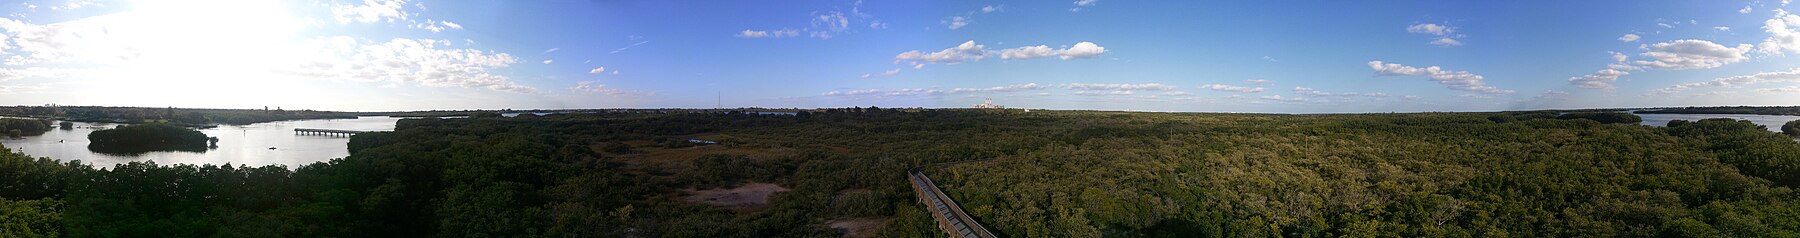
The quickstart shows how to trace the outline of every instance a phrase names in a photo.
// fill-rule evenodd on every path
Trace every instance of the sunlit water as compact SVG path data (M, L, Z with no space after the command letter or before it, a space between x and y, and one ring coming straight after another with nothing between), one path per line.
M1758 125L1762 125L1771 131L1779 132L1781 126L1788 122L1796 120L1800 120L1800 116L1763 115L1741 114L1634 114L1643 118L1642 125L1661 126L1666 126L1668 122L1679 119L1683 120L1696 121L1711 118L1728 118L1740 120L1748 120Z
M0 143L7 148L37 157L47 157L59 160L79 160L97 166L105 166L136 161L154 161L159 164L225 164L258 166L265 165L286 165L292 167L348 156L347 146L348 136L298 135L293 130L299 128L376 131L392 131L400 118L380 117L362 117L357 119L341 119L286 121L245 125L225 125L200 131L210 136L219 138L218 148L199 153L193 152L154 152L138 155L111 155L92 152L87 149L89 132L119 125L108 123L75 123L76 128L70 130L54 129L40 136L0 139Z

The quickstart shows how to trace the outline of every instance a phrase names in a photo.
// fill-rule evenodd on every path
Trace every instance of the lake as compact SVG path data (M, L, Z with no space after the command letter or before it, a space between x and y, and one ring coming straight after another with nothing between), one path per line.
M362 117L355 119L332 119L287 121L241 125L222 125L215 128L198 130L210 136L219 138L218 148L199 153L193 152L154 152L138 155L111 155L92 152L87 149L89 132L121 125L110 123L74 123L77 127L70 130L54 129L39 136L0 139L0 144L7 148L37 157L47 157L59 160L79 160L96 166L109 167L116 164L138 161L154 161L159 164L225 164L258 166L265 165L286 165L291 168L307 164L348 156L347 145L349 138L343 136L299 135L294 132L293 128L331 129L369 131L392 131L400 118L386 117Z
M1800 116L1764 115L1742 114L1634 114L1643 118L1642 125L1661 126L1666 126L1669 121L1680 119L1681 120L1697 121L1702 119L1715 118L1729 118L1741 120L1748 120L1758 125L1764 126L1771 131L1779 132L1782 125L1788 122L1796 120L1800 120Z

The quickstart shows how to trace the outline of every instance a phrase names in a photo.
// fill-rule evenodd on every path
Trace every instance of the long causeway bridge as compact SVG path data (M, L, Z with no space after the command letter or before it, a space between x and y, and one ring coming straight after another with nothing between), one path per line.
M920 202L926 205L940 228L954 238L965 238L969 237L986 238L997 237L963 211L958 204L940 190L930 178L923 173L923 167L915 167L907 171L908 178L920 198Z
M354 135L359 133L370 132L374 132L372 131L341 130L333 129L323 129L301 128L295 128L294 130L296 134L307 135L317 135L340 136L349 136Z

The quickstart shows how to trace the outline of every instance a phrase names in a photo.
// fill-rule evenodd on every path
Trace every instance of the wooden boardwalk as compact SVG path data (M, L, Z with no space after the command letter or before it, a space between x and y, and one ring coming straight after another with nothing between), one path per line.
M297 134L310 135L319 135L342 136L349 136L370 131L343 130L329 129L296 128L294 130Z
M908 170L908 178L920 198L920 202L926 205L941 229L954 238L976 237L981 238L997 237L963 211L958 204L940 190L930 178L923 173L923 167L917 167Z

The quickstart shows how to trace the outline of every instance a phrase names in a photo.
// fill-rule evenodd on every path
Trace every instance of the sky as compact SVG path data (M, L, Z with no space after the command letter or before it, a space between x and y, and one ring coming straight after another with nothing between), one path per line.
M968 107L985 101L1016 108L1164 111L1310 113L1526 110L1531 109L1800 104L1800 8L1785 1L1147 1L1113 0L1022 1L966 0L622 1L204 0L29 0L0 6L0 105L81 105L220 108L280 108L352 111L459 109L678 108Z

